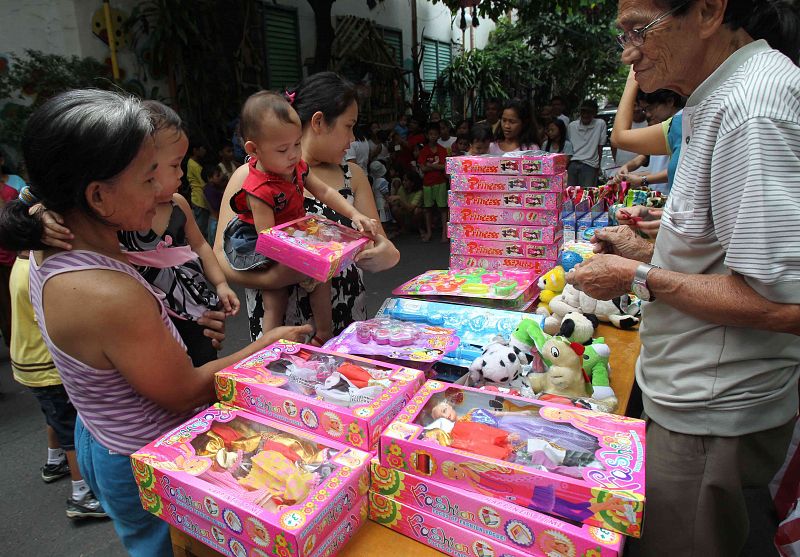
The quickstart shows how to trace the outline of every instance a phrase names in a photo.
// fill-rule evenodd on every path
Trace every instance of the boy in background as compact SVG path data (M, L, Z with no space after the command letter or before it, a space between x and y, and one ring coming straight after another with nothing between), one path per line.
M447 155L446 149L438 144L440 129L438 122L431 122L427 128L427 143L420 151L417 162L423 175L423 202L425 209L425 233L422 238L423 243L431 240L434 214L437 208L441 219L442 229L441 243L448 242L447 233L448 212L447 195L447 177L445 173L445 163Z

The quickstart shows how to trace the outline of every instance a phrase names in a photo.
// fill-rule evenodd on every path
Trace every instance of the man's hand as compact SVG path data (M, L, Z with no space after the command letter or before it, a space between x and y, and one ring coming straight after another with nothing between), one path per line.
M649 262L652 257L653 247L648 241L636 235L629 226L605 227L597 230L591 240L594 252L600 254L612 254L642 262Z
M629 292L639 262L615 255L599 254L593 256L576 266L566 274L566 282L590 296L599 300L609 300Z

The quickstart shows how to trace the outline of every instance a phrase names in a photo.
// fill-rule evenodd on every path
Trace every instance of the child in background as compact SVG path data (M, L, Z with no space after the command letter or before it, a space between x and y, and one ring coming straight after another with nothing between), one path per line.
M203 192L204 188L204 183L202 179L202 172L203 160L207 152L206 148L202 143L192 140L189 151L190 155L187 161L187 167L186 174L191 192L191 204L195 220L205 239L209 239L208 232L208 226L210 214L206 200Z
M416 171L409 171L404 174L400 186L393 190L394 194L388 198L393 217L400 226L400 233L407 233L412 226L419 231L420 238L424 239L425 231L423 227L424 219L422 179Z
M491 127L483 123L477 123L472 128L470 134L470 147L467 155L483 155L488 154L490 145L494 138Z
M224 140L221 148L218 153L220 161L217 165L221 171L225 179L224 183L227 184L227 181L239 165L234 158L234 147L232 142L228 140ZM214 237L213 235L209 235L210 239Z
M418 163L420 170L423 174L423 198L425 210L425 233L422 238L422 242L429 242L432 236L434 212L438 207L442 225L442 232L441 243L448 242L447 233L448 212L447 193L447 177L444 171L447 152L438 142L440 126L438 122L433 122L428 125L427 132L427 143L421 150L418 157Z
M218 309L220 304L228 316L238 313L240 305L238 298L226 281L218 262L193 216L193 212L187 200L177 192L182 174L180 163L186 153L188 141L179 116L170 108L156 101L146 101L142 104L148 109L155 130L154 134L158 166L154 176L163 188L156 197L156 212L150 230L135 232L120 232L118 236L129 260L150 285L164 294L163 302L184 343L195 366L200 366L218 357L210 337L205 336L204 328L196 322L208 310Z
M386 166L380 160L374 160L369 167L369 176L372 181L372 188L379 217L382 225L387 232L387 238L391 239L397 235L394 231L388 231L392 222L392 215L388 205L387 197L390 195L390 186L388 180L384 177L387 172Z
M452 151L452 156L462 156L467 154L470 148L470 139L469 135L459 135L456 141L453 146Z
M16 252L4 248L0 248L0 331L3 337L3 340L7 347L10 346L12 330L12 312L9 288L10 275L16 258ZM0 182L0 210L8 201L18 198L18 192L13 188L4 182Z
M218 165L204 165L202 172L202 178L205 183L204 190L204 195L209 206L210 217L209 220L209 237L213 239L216 233L221 203L225 188L228 180L220 166L222 163Z
M29 274L30 264L26 253L15 261L11 274L10 285L13 325L10 351L11 365L14 378L17 382L29 388L38 401L47 425L48 456L45 464L41 469L41 476L44 482L49 483L71 475L71 492L66 505L66 513L69 518L107 517L105 510L82 478L76 459L74 433L77 412L70 401L35 320L29 289Z
M452 154L453 146L456 141L456 137L452 136L452 127L449 121L443 118L439 123L440 136L437 143L447 150L448 156Z
M358 211L335 190L308 172L308 165L302 160L301 140L302 132L300 119L290 103L282 96L273 92L261 91L250 96L243 106L240 123L246 151L250 155L249 172L240 191L231 198L231 206L238 215L226 228L226 254L233 270L249 270L267 263L267 259L254 253L254 243L249 242L259 231L304 217L304 186L320 201L338 213L350 219L358 230L374 235L377 228L376 222ZM312 343L321 345L332 337L332 315L330 283L319 283L310 279L300 284L309 292L315 327ZM268 330L281 325L285 314L288 296L287 288L262 291L264 312L263 329ZM249 250L248 254L242 254L242 247Z

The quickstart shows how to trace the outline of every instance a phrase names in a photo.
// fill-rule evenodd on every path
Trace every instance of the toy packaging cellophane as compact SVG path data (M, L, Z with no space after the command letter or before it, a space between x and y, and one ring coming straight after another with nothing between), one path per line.
M225 539L229 550L228 554L242 555L241 546L252 556L255 549L270 555L309 557L317 555L321 544L335 532L341 520L350 513L360 513L359 506L368 488L370 454L242 410L216 404L142 448L131 456L133 470L144 509L198 537L201 530L207 530L215 540ZM198 523L190 529L185 521L191 516Z
M308 216L270 228L259 233L256 250L270 259L288 266L318 281L325 282L354 261L355 257L370 240L365 235L355 230L318 216Z
M455 157L448 157L446 161L446 174L499 174L522 175L558 175L566 171L566 164L567 158L564 154L550 153L543 151L512 151L499 156L495 155L475 155Z
M502 192L459 192L449 191L448 196L448 207L499 208L524 209L537 209L543 211L555 211L560 214L562 198L562 193Z
M375 316L380 317L389 317L404 321L421 323L454 329L460 340L460 344L451 352L445 354L441 361L446 364L462 367L469 367L473 360L481 355L484 346L490 343L495 336L499 335L509 338L523 318L535 319L543 326L545 316L501 309L477 307L453 304L430 300L401 298L387 298Z
M499 224L533 226L558 226L560 215L558 211L525 208L521 209L482 207L459 207L455 206L450 208L450 222L454 223L475 224Z
M534 243L549 244L560 242L562 238L562 230L560 226L547 226L543 227L527 226L468 224L458 224L448 223L448 237L452 239L464 239L498 241L522 241Z
M344 355L316 347L281 340L233 365L217 372L215 380L216 393L221 401L365 450L374 450L381 430L393 419L424 381L424 373L418 370L356 356Z
M539 260L554 260L558 258L559 252L559 244L544 244L515 241L493 241L458 239L451 239L451 254L481 257L498 257L521 258Z
M597 557L616 557L620 555L624 539L619 533L596 527L572 523L499 499L489 497L430 480L410 473L381 466L377 459L373 459L371 465L370 495L373 508L373 520L385 523L405 521L414 524L413 513L420 512L438 518L451 525L444 527L444 534L456 537L452 527L467 529L473 537L477 535L488 543L497 542L532 555L593 555ZM387 499L402 506L396 508L375 496ZM495 551L495 555L501 555L502 551Z
M562 192L566 183L566 173L550 176L522 176L500 175L476 175L456 174L451 176L450 191L495 192L507 191L522 192L526 191L535 192Z
M508 300L513 301L523 297L529 297L532 289L536 289L537 278L535 274L523 271L487 271L486 269L473 267L447 270L430 270L404 283L393 290L394 295L463 297L496 300Z
M488 270L499 271L525 271L530 272L538 276L546 272L557 264L557 260L541 259L532 259L508 257L478 256L458 254L452 253L449 260L449 265L451 269L458 269L476 267L484 268Z
M406 322L386 317L377 317L369 320L354 322L344 329L342 333L327 342L323 348L342 354L357 354L357 355L388 358L393 361L402 360L410 362L412 366L418 363L434 363L442 359L445 354L455 350L459 343L455 330L421 323Z
M640 420L474 389L429 380L381 436L380 459L383 466L408 472L440 482L574 521L639 537L645 502L645 423Z

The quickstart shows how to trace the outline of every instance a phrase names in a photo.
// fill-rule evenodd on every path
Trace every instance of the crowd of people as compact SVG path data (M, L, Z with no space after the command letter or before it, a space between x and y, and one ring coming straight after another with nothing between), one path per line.
M435 112L359 127L357 88L331 71L311 75L286 94L257 93L245 101L237 135L211 158L208 147L187 136L185 123L166 105L99 90L74 90L56 95L33 111L23 135L25 180L3 168L0 244L9 309L0 321L16 380L32 389L48 424L48 458L41 471L44 482L72 475L68 517L109 517L130 555L170 555L168 525L142 509L128 456L214 401L213 373L282 338L321 343L354 321L367 319L363 271L377 273L397 265L400 255L390 237L410 231L431 242L438 221L442 242L448 239L446 156L542 149L570 156L568 185L597 186L601 151L608 134L592 99L581 102L573 121L558 96L536 113L525 99L487 100L484 118L452 124ZM632 66L611 138L621 170L618 179L664 189L670 194L663 213L648 212L657 243L647 242L626 226L601 229L593 238L598 254L568 272L567 281L595 298L608 299L637 287L643 297L642 352L636 370L647 422L647 514L642 539L630 546L641 555L737 555L749 531L743 490L762 489L783 461L797 415L800 362L800 252L789 230L799 227L800 105L796 11L776 0L620 0L618 20L623 62ZM254 253L254 230L310 212L362 229L372 240L355 261L324 285ZM217 358L226 319L235 316L245 306L253 342L228 357ZM242 304L230 284L246 287Z

